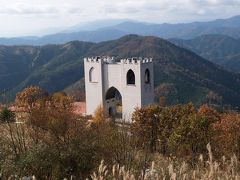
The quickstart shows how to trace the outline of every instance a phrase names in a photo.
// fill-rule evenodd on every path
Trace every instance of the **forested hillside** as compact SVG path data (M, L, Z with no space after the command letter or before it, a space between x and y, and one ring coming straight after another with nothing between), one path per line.
M230 70L237 71L235 72L240 72L240 41L239 39L235 39L231 37L223 35L215 35L211 34L213 35L208 35L200 36L196 38L190 40L176 39L170 39L170 41L181 47L188 49L213 62L214 63L221 65Z
M75 41L60 45L52 45L32 47L33 46L1 46L0 49L0 83L0 90L8 89L8 94L14 95L25 87L31 85L37 85L49 91L50 93L63 90L71 85L76 88L73 84L82 79L84 74L83 61L83 57L105 55L114 56L118 59L128 57L135 57L139 56L152 57L154 61L156 96L156 101L159 101L159 97L165 97L168 104L184 103L192 101L196 104L200 104L206 101L209 97L209 92L213 92L221 99L220 103L229 104L235 106L239 106L240 98L240 76L236 74L227 71L217 66L195 54L187 50L174 45L167 41L156 37L145 37L134 35L129 35L117 40L99 43L91 43Z

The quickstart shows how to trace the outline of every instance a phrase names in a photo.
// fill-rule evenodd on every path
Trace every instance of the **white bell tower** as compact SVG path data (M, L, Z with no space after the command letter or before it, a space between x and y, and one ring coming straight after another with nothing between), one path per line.
M131 122L131 116L135 109L135 108L139 107L140 108L148 105L154 103L154 84L153 63L152 59L145 58L141 58L121 59L120 62L116 62L114 58L104 57L97 57L93 58L84 58L85 79L86 105L87 114L90 115L94 113L97 107L101 105L109 116L113 116L119 119L122 119L127 122Z

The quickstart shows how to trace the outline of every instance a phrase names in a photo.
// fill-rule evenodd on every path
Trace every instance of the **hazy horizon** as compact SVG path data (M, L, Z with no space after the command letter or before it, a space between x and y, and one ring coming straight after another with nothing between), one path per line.
M11 37L41 35L53 33L67 29L78 24L82 24L99 20L110 19L126 19L154 23L185 23L199 21L210 21L216 19L222 19L231 17L239 14L240 4L240 0L160 0L124 0L113 3L113 1L107 0L103 0L99 1L95 0L84 1L82 0L68 0L67 2L62 0L53 0L49 1L43 0L22 0L20 3L13 0L6 1L0 0L1 4L0 11L0 21L1 25L0 32L0 37Z

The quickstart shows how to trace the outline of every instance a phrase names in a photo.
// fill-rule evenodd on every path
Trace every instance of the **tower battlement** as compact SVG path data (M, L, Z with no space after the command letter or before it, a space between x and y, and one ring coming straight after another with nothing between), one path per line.
M120 62L117 62L114 57L110 57L106 56L105 58L105 56L101 57L97 56L99 57L92 57L84 58L84 61L87 63L101 63L114 64L118 63L116 64L136 64L151 63L153 62L152 58L135 57L122 59L121 58Z
M146 58L138 57L135 57L131 58L121 59L120 62L124 64L133 64L148 63L152 63L153 62L152 58Z
M98 56L96 57L90 57L84 58L84 61L90 63L105 63L103 62L110 63L115 63L115 61L114 57L104 56L102 57Z

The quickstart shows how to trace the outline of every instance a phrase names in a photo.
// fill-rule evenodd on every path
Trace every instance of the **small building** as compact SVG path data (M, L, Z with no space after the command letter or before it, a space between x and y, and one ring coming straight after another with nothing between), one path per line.
M85 80L86 102L86 114L91 115L94 113L98 106L102 106L104 109L107 115L112 116L125 121L130 122L132 114L138 106L140 108L148 105L154 103L154 82L153 63L152 59L144 58L138 58L122 59L116 62L114 58L106 57L95 57L93 58L84 58Z

